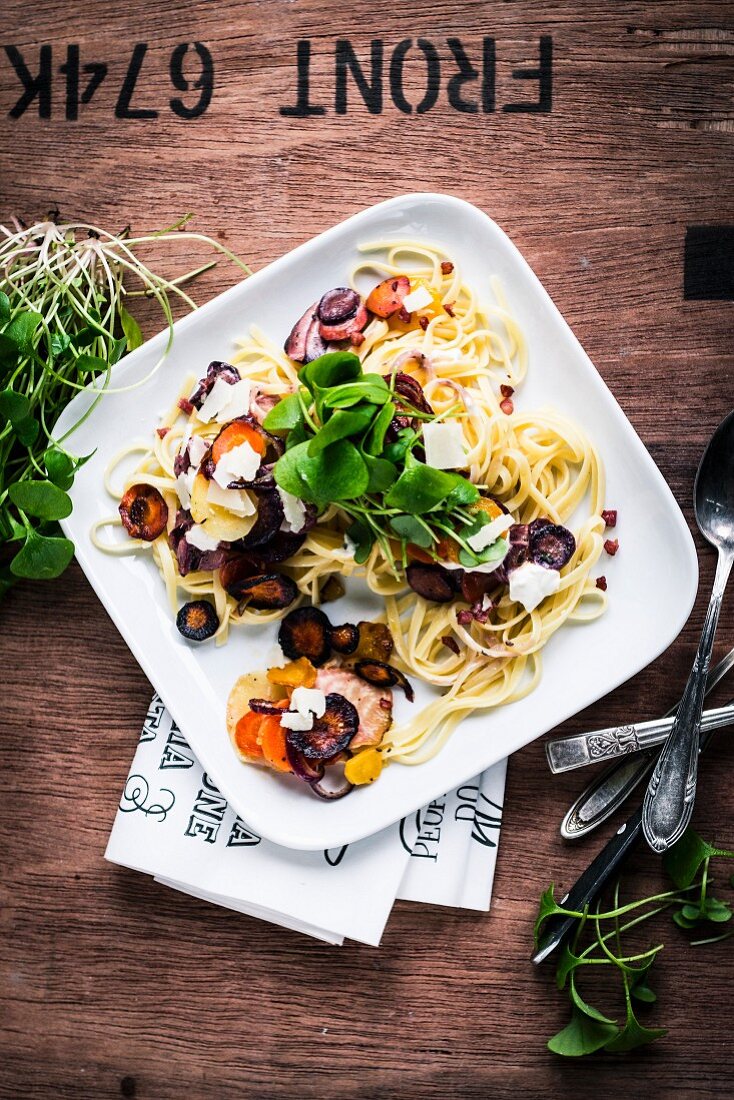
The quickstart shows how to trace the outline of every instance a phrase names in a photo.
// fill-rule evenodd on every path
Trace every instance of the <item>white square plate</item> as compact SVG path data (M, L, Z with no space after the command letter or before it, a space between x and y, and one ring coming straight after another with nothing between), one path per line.
M698 570L693 540L669 488L617 403L531 269L503 231L480 210L458 199L433 193L401 196L365 210L300 247L178 322L173 350L156 376L142 387L105 398L70 440L76 453L97 452L78 474L71 493L75 509L62 526L76 546L76 557L122 635L211 777L239 814L255 830L276 843L301 850L335 847L374 833L481 772L632 677L670 645L686 621L697 590ZM211 360L227 360L252 321L280 343L311 300L329 287L344 283L360 242L406 237L423 238L445 246L479 296L488 296L490 275L500 276L510 308L526 336L529 350L529 376L518 397L523 410L548 404L578 421L598 448L607 469L607 506L619 509L620 554L602 563L609 580L609 609L603 617L589 625L564 625L545 648L543 679L535 692L520 702L466 719L439 756L418 767L388 767L377 783L332 804L318 800L296 780L242 765L235 756L225 728L225 703L232 684L241 672L260 667L277 629L233 630L226 647L191 647L178 635L155 564L137 557L114 558L95 549L88 535L93 522L115 510L103 487L103 473L111 457L132 439L149 439L160 411L171 403L185 374L201 375ZM143 376L159 355L166 336L160 335L124 359L113 372L116 387ZM347 598L338 605L341 620L370 617L381 608ZM56 434L71 426L90 398L81 393L62 415ZM415 705L430 697L424 688Z

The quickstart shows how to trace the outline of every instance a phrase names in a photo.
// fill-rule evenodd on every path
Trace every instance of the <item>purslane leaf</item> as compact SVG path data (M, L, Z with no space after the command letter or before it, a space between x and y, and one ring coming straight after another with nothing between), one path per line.
M33 531L29 531L26 542L11 561L10 569L14 576L31 579L54 579L63 573L73 557L74 547L70 540L60 537L51 537L40 535Z
M603 1022L579 1011L574 1007L571 1020L568 1025L551 1038L547 1043L548 1049L552 1052L565 1057L580 1057L594 1052L604 1047L618 1035L620 1030L616 1024Z
M122 329L127 345L128 351L132 351L143 344L143 337L141 327L124 305L121 300L118 304L118 312Z
M263 422L263 426L267 431L275 433L283 431L290 431L303 422L303 414L298 392L287 396L279 401L268 413Z
M323 507L334 501L355 499L365 493L369 480L367 466L355 446L347 440L338 440L314 457L309 454L309 442L301 443L286 452L277 462L274 469L275 480L283 488L304 500Z
M9 488L8 495L13 504L27 515L46 520L57 520L67 517L72 511L71 501L67 494L57 486L48 481L23 481L12 484Z

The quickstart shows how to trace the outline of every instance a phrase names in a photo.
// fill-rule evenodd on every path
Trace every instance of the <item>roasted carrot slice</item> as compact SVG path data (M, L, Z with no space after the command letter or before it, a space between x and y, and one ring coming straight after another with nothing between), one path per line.
M291 661L283 667L274 667L267 671L267 679L272 684L292 688L303 686L307 688L313 688L316 682L317 671L311 662L307 657L301 657L294 661Z
M404 299L410 291L410 282L407 276L393 276L380 283L372 290L365 303L367 310L380 317L387 318L398 312L401 308Z
M280 725L280 719L275 716L261 716L259 735L259 744L263 757L272 768L284 772L291 772L292 770L288 761L286 749L286 729ZM287 705L284 700L283 706Z
M262 715L249 710L238 721L235 731L235 742L239 750L247 756L256 757L262 757L263 753L258 740L260 729L263 719Z
M245 442L249 443L253 449L260 455L264 454L266 443L262 435L254 428L244 420L236 420L224 427L215 440L212 449L212 460L215 466L224 454Z

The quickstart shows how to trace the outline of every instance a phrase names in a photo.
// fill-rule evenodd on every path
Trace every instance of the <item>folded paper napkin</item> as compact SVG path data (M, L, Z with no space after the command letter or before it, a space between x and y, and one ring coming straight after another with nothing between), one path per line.
M121 799L106 853L107 860L153 875L161 884L337 945L347 938L378 946L395 898L485 911L489 909L504 795L506 760L394 825L362 841L339 848L314 853L287 849L263 840L234 813L199 763L157 694L152 701Z

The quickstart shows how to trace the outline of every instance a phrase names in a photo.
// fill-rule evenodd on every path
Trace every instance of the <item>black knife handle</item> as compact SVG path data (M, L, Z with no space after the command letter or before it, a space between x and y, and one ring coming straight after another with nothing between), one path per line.
M560 903L570 909L581 911L595 900L642 837L642 805L617 831L592 861ZM533 962L540 963L556 949L573 926L577 918L555 915L546 921L539 946L533 957ZM707 747L715 731L709 730L701 736L700 748L701 752Z

